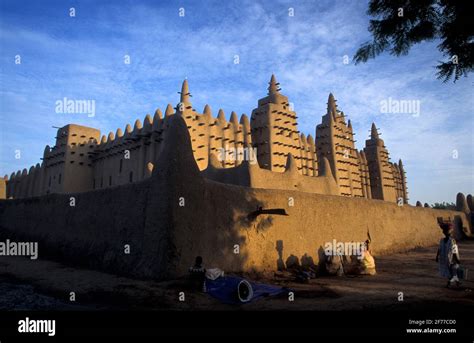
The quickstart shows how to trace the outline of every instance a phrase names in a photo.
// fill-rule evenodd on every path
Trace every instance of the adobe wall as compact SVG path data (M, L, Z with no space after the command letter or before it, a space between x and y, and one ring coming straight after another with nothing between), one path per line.
M149 260L160 266L159 255L144 249L144 238L148 220L146 213L152 188L148 180L120 187L84 193L65 195L56 194L26 199L0 201L0 240L38 241L40 258L50 258L88 267L108 270L123 274L144 276L148 273L144 270L137 270L137 266L144 260ZM130 244L130 254L125 254L124 245ZM75 206L70 206L71 197L75 198ZM155 204L155 210L160 212L160 204ZM166 225L159 225L164 230Z
M186 273L195 256L202 255L207 267L218 267L226 271L255 270L261 272L271 272L277 270L277 263L286 263L290 255L296 256L299 261L312 259L317 264L321 253L320 248L334 239L344 242L364 242L369 229L372 240L371 248L375 256L382 254L437 244L442 235L437 223L437 217L451 217L457 224L457 231L461 225L470 230L466 215L462 212L430 209L404 205L400 207L395 204L384 201L305 193L296 191L250 189L207 181L205 188L200 197L188 202L186 208L175 209L180 213L175 216L175 243L180 260L176 268L178 274ZM288 216L274 215L260 215L254 222L249 222L247 215L258 207L285 209ZM240 248L240 254L234 254L234 247L237 243ZM276 246L283 246L280 257ZM290 196L294 201L294 207L289 206Z
M186 127L182 119L172 120L175 124L165 136L169 148L164 150L157 161L158 165L166 167L154 169L152 176L143 181L106 189L70 194L53 194L25 199L0 200L0 240L35 241L39 243L39 257L55 259L67 263L114 272L120 274L146 278L167 278L169 270L176 258L172 237L173 231L172 205L178 190L190 184L200 185L199 171L194 160ZM181 163L182 159L188 161L192 159L193 163L185 166ZM125 244L130 245L130 254L125 253ZM71 197L75 202L75 206L71 206Z

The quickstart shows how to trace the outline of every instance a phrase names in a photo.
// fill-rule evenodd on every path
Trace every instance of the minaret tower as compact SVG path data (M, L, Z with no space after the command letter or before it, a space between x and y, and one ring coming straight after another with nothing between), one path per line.
M191 99L192 96L189 90L189 87L187 79L185 79L182 84L180 95L180 102L175 106L176 115L182 116L185 121L190 135L193 152L196 158L199 168L202 170L207 162L204 160L204 156L207 156L207 152L205 152L197 138L195 133L199 127L198 114L192 106Z
M181 92L177 92L180 94L180 102L176 107L176 113L180 113L184 115L185 119L191 119L193 114L195 114L195 112L192 107L190 100L192 96L190 92L189 93L189 88L187 79L185 79L182 84Z
M333 174L340 189L340 194L345 196L364 197L365 195L362 188L360 160L358 153L355 147L354 135L351 122L346 123L345 117L344 113L338 110L334 96L330 93L328 99L327 108L327 112L322 118L322 123L316 127L316 147L318 160L321 161L323 157L327 158Z
M258 161L261 168L284 173L288 154L291 153L296 160L298 169L302 169L301 159L303 158L300 152L300 138L297 126L297 117L295 112L290 108L290 104L287 97L280 93L279 84L273 74L269 82L268 95L258 101L258 107L252 111L251 120L251 133L253 145L257 150Z
M397 202L397 197L394 177L390 161L389 154L382 139L380 139L378 131L374 123L372 123L370 139L366 140L366 146L364 149L366 156L369 170L372 198L377 199L394 202Z
M406 175L403 164L401 159L400 159L398 164L398 168L400 172L400 177L402 185L402 190L403 200L404 204L408 204L408 192L407 188Z

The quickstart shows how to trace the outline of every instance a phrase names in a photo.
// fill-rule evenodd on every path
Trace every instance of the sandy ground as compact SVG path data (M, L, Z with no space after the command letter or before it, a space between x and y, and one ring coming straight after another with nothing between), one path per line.
M295 282L290 278L276 278L255 280L291 288L294 293L294 301L290 301L287 295L262 299L248 304L235 306L223 304L205 294L189 289L186 280L176 280L164 282L146 281L120 277L102 272L68 267L55 262L38 260L34 261L24 258L0 257L0 310L24 309L43 310L73 310L108 309L205 310L209 309L226 310L358 310L368 309L381 310L401 310L414 309L435 310L452 309L454 305L461 310L474 310L474 274L469 275L471 279L463 282L461 287L453 289L446 289L446 281L437 275L437 265L434 261L437 247L417 249L402 253L376 257L378 275L374 276L340 277L319 277L304 284ZM460 253L462 264L474 273L474 241L465 241L460 243ZM76 293L76 302L69 302L70 291ZM179 292L185 292L185 301L179 301ZM403 301L399 301L401 291L403 295Z

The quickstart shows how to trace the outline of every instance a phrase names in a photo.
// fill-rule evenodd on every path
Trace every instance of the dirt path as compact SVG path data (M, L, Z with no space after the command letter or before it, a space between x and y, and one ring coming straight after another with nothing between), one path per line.
M465 281L460 289L447 289L445 280L437 276L437 265L434 261L437 247L414 249L409 252L376 257L378 275L359 277L321 277L304 284L278 279L260 281L288 287L295 292L294 301L290 301L286 295L275 298L266 298L241 306L233 306L222 304L209 296L189 289L185 280L176 280L165 282L146 281L120 277L102 272L69 267L50 261L31 260L23 258L0 257L0 310L11 309L62 309L66 310L109 309L166 309L175 310L198 309L291 310L354 310L369 309L386 310L427 309L442 309L452 305L462 309L474 309L474 282L470 280ZM460 243L460 255L464 266L474 273L474 241L465 241ZM180 291L185 292L185 301L179 301L178 296ZM76 302L69 302L70 292L75 292ZM403 301L399 301L401 291L403 295Z

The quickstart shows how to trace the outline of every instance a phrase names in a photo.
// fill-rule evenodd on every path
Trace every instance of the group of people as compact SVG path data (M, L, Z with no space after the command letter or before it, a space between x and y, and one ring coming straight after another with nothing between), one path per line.
M326 274L331 275L336 275L340 276L345 275L376 275L375 260L370 251L370 238L364 242L364 248L362 251L360 256L353 256L349 259L344 255L334 255L326 256L325 266L325 270Z
M456 241L452 236L453 232L453 224L449 221L445 222L439 221L439 225L442 230L445 237L440 240L438 250L435 259L439 266L439 275L448 279L447 286L448 288L454 285L460 286L460 263L459 250ZM348 261L345 256L337 255L326 257L325 266L326 275L376 275L375 260L370 251L370 234L369 239L365 241L365 248L360 255ZM197 287L205 291L205 286L206 270L202 264L202 257L198 255L194 264L190 269L191 278Z
M436 261L439 266L439 275L448 279L447 286L448 288L454 285L460 286L460 278L459 276L462 272L458 246L455 239L452 237L453 233L453 224L449 221L439 221L439 225L442 230L445 237L440 240L436 257ZM371 254L369 249L370 239L365 242L365 249L361 256L349 260L344 256L326 256L325 267L327 275L376 275L375 260Z

